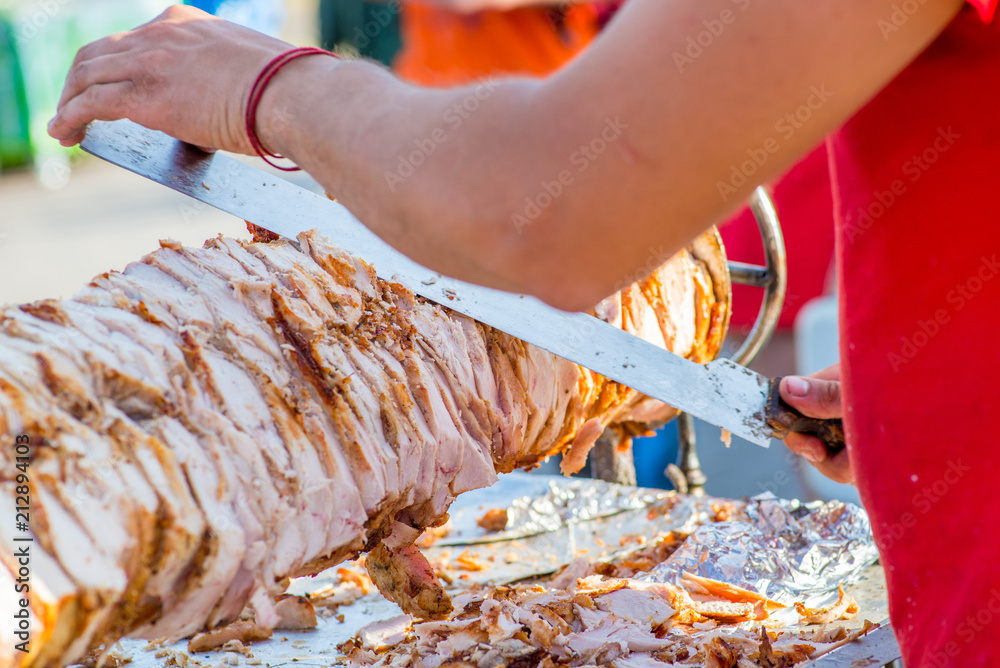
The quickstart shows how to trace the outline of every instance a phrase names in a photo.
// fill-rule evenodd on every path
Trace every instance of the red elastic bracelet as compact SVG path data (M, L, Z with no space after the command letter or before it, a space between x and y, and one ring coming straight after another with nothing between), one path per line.
M336 54L316 47L300 47L284 53L276 57L267 64L260 73L253 85L248 99L245 116L245 123L247 135L250 143L257 155L270 165L282 171L300 171L299 166L286 167L275 164L270 158L283 159L283 156L272 153L265 148L257 133L256 122L257 110L265 89L281 68L294 60L309 55L326 55L339 58Z

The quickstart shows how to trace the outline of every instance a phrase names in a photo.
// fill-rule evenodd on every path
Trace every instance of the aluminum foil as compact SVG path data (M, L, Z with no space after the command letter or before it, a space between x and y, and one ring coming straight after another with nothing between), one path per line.
M500 584L553 572L579 556L594 561L610 560L638 547L629 538L640 534L650 540L671 531L691 534L683 546L668 560L644 577L660 581L674 580L684 569L757 590L785 603L835 591L839 583L852 581L877 556L864 510L848 504L805 505L768 496L757 497L747 502L680 495L664 491L618 487L600 481L522 474L505 475L492 488L461 495L452 508L452 534L424 551L431 561L452 561L461 552L490 566L482 571L453 571L455 590L475 584ZM340 610L344 617L320 618L318 630L305 632L283 631L274 640L253 644L253 655L271 665L291 665L320 668L343 661L335 647L369 624L400 615L398 607L375 592ZM136 668L164 668L170 661L146 650L146 641L123 639L122 643ZM512 508L506 532L487 536L475 521L491 508ZM855 591L865 617L878 622L886 617L884 590L874 586L867 602ZM337 580L334 568L315 577L294 579L290 591L305 594ZM207 663L215 661L215 654L194 657ZM721 508L732 521L716 522ZM810 599L805 602L812 608L827 602ZM790 610L786 623L795 623L795 612ZM169 647L183 652L185 641Z
M746 521L721 522L699 526L675 554L640 579L661 582L674 581L685 571L720 580L760 592L786 605L803 600L810 606L822 605L829 601L839 585L857 581L865 569L877 560L878 554L866 512L856 505L839 502L803 504L798 501L779 499L769 493L752 498L745 506Z
M515 500L508 510L508 520L507 531L540 533L557 529L565 524L572 524L615 514L624 510L643 508L664 497L664 493L639 488L627 487L606 483L596 485L593 481L574 479L567 481L550 481L548 492L535 498L523 497Z
M454 506L448 526L450 532L437 545L470 545L479 543L504 541L557 531L567 526L615 515L630 510L645 508L670 496L668 491L621 486L597 480L537 475L515 472L504 476L491 488L469 492L461 496L462 503ZM478 526L478 520L490 509L507 509L508 520L505 531L490 533Z
M467 543L458 544L452 534L452 542L440 541L422 549L432 564L453 564L460 554L475 561L490 564L482 571L463 572L457 565L450 571L452 576L462 578L455 581L456 586L463 587L473 583L488 584L503 584L552 573L580 557L594 563L614 560L643 547L640 537L652 543L672 532L689 534L701 525L714 521L719 503L731 507L733 502L705 497L701 498L665 493L662 498L649 506L633 510L626 510L591 520L566 523L555 530L507 540L482 541L477 539ZM508 501L512 506L516 500L512 499ZM514 533L503 532L508 537Z
M808 606L820 606L835 598L838 585L854 582L878 557L866 512L856 505L838 502L804 504L795 500L782 500L769 493L744 501L692 497L659 490L624 487L597 480L515 473L504 476L491 488L465 494L453 513L449 535L435 544L436 548L493 544L517 540L513 545L496 545L500 553L516 552L519 561L495 565L483 580L504 581L553 571L580 555L592 560L610 560L630 550L625 539L638 533L650 538L672 531L692 534L672 557L642 578L654 581L675 581L684 570L758 591L786 604L804 600ZM507 530L488 534L476 521L492 508L508 509ZM718 504L729 504L732 521L714 522Z

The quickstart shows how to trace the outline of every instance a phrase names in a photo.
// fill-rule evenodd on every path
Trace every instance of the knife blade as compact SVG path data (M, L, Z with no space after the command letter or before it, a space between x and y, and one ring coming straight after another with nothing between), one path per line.
M379 277L402 284L419 295L564 358L722 428L753 443L767 448L772 435L781 437L795 425L795 431L828 429L823 422L811 421L781 405L776 382L723 358L704 365L689 361L589 315L558 310L533 297L509 293L445 277L413 261L381 240L341 205L223 154L211 154L127 120L91 123L81 147L93 155L287 238L295 239L300 232L317 229L335 244L373 265Z

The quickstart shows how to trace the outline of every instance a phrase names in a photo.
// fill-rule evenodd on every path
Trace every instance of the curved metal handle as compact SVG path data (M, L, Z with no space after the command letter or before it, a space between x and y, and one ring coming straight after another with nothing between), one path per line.
M749 203L759 228L765 251L765 267L739 262L729 262L731 276L734 283L764 288L764 294L759 313L749 335L731 359L738 364L747 366L754 360L773 335L782 310L787 288L787 260L782 231L773 202L764 187L758 187L754 192Z
M773 335L783 306L787 287L787 261L782 231L772 199L764 187L758 187L750 198L749 203L759 228L765 252L765 267L734 261L728 262L731 279L734 283L763 288L764 293L759 313L749 335L731 359L738 364L747 366L754 360ZM680 434L680 469L684 476L689 494L702 495L706 478L700 469L694 433L694 422L690 415L682 413L678 419Z

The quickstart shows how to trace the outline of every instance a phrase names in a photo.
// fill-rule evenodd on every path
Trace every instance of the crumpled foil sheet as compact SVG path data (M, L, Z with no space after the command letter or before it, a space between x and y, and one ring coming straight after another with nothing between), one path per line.
M741 516L743 503L708 497L695 497L644 489L663 497L648 506L625 510L586 521L569 522L553 530L522 537L513 532L495 534L500 539L486 540L476 537L467 541L461 540L453 534L421 549L432 563L450 564L460 554L477 561L489 563L488 568L477 572L454 572L462 578L455 581L457 586L463 587L473 583L488 584L504 584L553 573L580 557L592 563L611 561L652 544L671 533L690 534L700 526L715 521L716 507L732 510L734 515ZM457 517L466 511L464 495L453 506ZM510 507L524 497L508 497L505 503ZM473 515L480 516L485 511L476 504ZM537 487L543 497L548 494L546 485ZM498 501L498 491L494 487L492 501ZM623 493L630 493L630 488L618 488ZM506 476L499 485L507 486ZM506 507L502 504L488 507ZM558 483L567 482L559 477Z
M856 582L864 569L876 561L878 554L867 514L861 507L841 502L803 504L798 501L779 499L768 493L753 498L746 504L745 513L749 521L721 522L700 526L670 558L639 579L658 582L673 582L685 571L723 581L757 591L787 605L805 599L807 605L814 606L828 602L840 583Z
M554 571L580 556L591 561L609 560L639 547L623 538L639 534L651 538L672 531L692 534L675 554L645 577L669 582L686 570L758 590L786 604L816 592L826 596L823 602L806 600L810 608L827 602L839 583L851 580L877 557L865 511L849 504L808 504L762 496L745 502L610 485L601 481L515 473L504 475L494 487L463 494L452 508L452 533L422 551L433 561L447 552L454 558L460 551L490 565L484 571L463 573L455 588L511 582ZM335 646L355 635L363 626L399 615L396 605L375 592L342 609L343 618L320 618L318 631L281 631L290 642L271 641L253 644L253 655L271 665L328 666L343 661ZM126 638L121 641L136 668L164 668L170 660L145 649L147 641ZM513 509L506 531L488 535L475 522L492 507ZM336 568L316 576L293 580L290 592L304 594L336 581ZM724 504L734 520L713 523L718 504ZM775 619L787 611L789 625L797 620L793 609L772 614ZM878 621L887 613L865 610L863 615ZM186 642L174 643L170 648L183 652Z
M525 558L517 563L497 565L491 569L492 581L554 570L579 554L591 559L609 559L631 550L619 539L636 534L691 533L681 549L641 579L660 582L675 581L685 571L735 584L764 594L786 605L803 600L808 606L820 606L834 600L838 585L857 581L861 573L879 558L866 511L856 505L838 502L804 504L799 501L779 499L769 492L734 504L731 521L711 522L714 504L734 502L708 497L693 497L660 490L625 487L598 480L512 473L504 476L492 488L466 493L451 516L451 532L434 547L487 544L533 537L531 543L517 545L516 551ZM508 508L508 525L504 532L486 533L476 521L492 508ZM646 509L664 509L647 518ZM598 537L603 548L590 544Z
M508 509L507 531L527 535L555 530L566 524L571 524L612 515L625 510L647 507L666 495L652 490L628 487L592 480L570 479L566 481L549 481L548 492L536 497L522 497L515 500Z
M462 505L452 512L449 524L450 532L437 545L464 545L511 540L556 531L566 526L614 515L630 510L642 509L668 497L669 493L662 490L627 487L598 480L534 475L515 472L504 476L491 488L469 492L462 495ZM476 524L485 512L496 508L508 510L508 521L504 532L488 533Z

